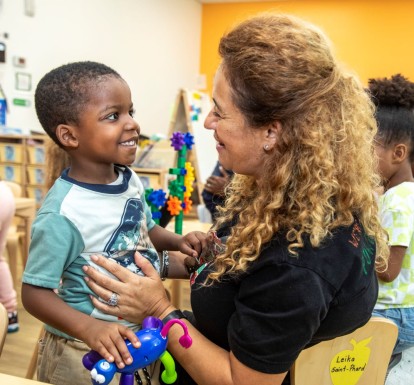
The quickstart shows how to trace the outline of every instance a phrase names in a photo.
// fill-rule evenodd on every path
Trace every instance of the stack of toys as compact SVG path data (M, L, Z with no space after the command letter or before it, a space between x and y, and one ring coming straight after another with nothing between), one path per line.
M186 162L187 156L187 151L192 149L194 142L194 138L192 134L188 133L175 132L170 139L172 147L178 152L177 161L177 166L169 169L169 173L177 177L169 183L169 199L166 198L166 194L162 189L158 190L146 189L146 199L151 209L154 221L158 224L161 217L161 210L167 202L167 209L171 215L175 217L175 233L182 234L183 216L189 213L192 207L191 195L193 191L193 183L195 179L194 170L190 162Z

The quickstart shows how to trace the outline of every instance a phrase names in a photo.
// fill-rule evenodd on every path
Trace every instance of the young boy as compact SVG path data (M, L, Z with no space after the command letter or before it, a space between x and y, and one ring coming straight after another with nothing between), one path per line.
M377 107L377 114L378 130L375 147L379 160L379 170L384 181L384 194L379 197L381 222L389 237L390 254L387 270L377 274L379 278L379 294L377 303L374 310L374 315L378 315L388 318L396 323L399 329L398 338L389 367L389 370L398 363L402 355L402 351L414 346L414 182L411 165L414 159L414 83L410 82L401 75L396 75L388 79L370 79L369 88Z
M50 190L34 222L29 256L23 277L22 298L25 308L33 315L45 323L46 335L39 348L38 380L55 384L90 384L90 373L82 367L82 356L90 349L97 350L107 361L114 361L121 367L132 361L123 339L127 338L139 346L133 330L140 326L104 313L93 307L90 298L91 292L86 285L82 265L94 265L90 257L100 253L139 274L141 270L134 264L134 252L138 251L151 262L158 271L165 271L169 264L163 256L161 266L157 251L174 250L196 257L203 247L203 233L194 232L182 237L155 224L144 198L144 189L137 175L128 168L135 158L140 127L133 118L134 112L130 89L118 73L103 64L92 62L78 62L61 66L48 73L40 80L35 93L35 107L40 122L46 132L70 157L70 168L65 170ZM108 292L106 297L100 300L117 307L117 294ZM173 260L169 268L185 270L184 265L178 260Z

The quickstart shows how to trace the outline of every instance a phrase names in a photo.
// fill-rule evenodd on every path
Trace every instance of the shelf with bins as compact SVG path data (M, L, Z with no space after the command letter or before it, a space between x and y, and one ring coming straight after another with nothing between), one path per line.
M46 193L46 189L44 185L45 179L45 157L44 143L47 136L39 135L0 135L0 178L6 180L15 182L21 185L24 196L35 198L37 205L40 205Z

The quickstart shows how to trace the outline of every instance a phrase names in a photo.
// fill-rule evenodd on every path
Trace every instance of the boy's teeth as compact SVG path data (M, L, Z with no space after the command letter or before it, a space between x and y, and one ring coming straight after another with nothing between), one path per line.
M130 146L135 145L135 141L132 140L127 142L122 142L121 145L128 146Z

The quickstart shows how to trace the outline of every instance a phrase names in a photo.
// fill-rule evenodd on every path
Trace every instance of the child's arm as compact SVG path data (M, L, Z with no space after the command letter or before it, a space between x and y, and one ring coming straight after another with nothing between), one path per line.
M390 253L387 270L383 272L376 272L379 279L385 282L390 282L394 281L399 274L401 270L404 256L408 247L402 246L390 246Z
M189 233L184 236L173 233L158 225L155 225L149 232L149 236L156 249L159 251L165 250L174 251L179 251L190 256L195 257L199 256L202 250L206 245L206 234L199 231L194 231Z
M29 313L43 322L65 333L83 341L92 349L96 351L109 362L115 362L118 367L124 367L124 363L129 364L133 361L125 343L124 338L128 338L132 342L135 347L139 347L140 344L134 332L123 325L98 320L72 308L63 301L52 289L44 288L23 283L22 288L22 301L24 306Z
M190 276L188 268L188 265L192 266L196 264L196 260L194 258L182 253L179 251L169 251L169 260L168 273L167 277L162 278L184 279L188 279Z

